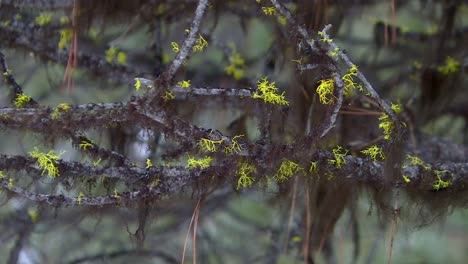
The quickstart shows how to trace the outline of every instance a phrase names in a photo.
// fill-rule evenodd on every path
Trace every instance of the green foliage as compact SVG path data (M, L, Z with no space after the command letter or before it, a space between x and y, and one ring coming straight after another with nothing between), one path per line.
M377 156L379 156L381 160L385 159L385 156L382 150L376 145L374 145L366 149L361 151L361 153L365 154L365 155L369 156L375 161L377 161Z
M36 146L33 151L29 152L29 155L33 158L37 159L37 162L40 168L43 170L41 175L43 175L46 171L50 177L54 178L59 176L59 171L56 165L56 164L60 158L60 157L65 151L60 152L59 154L55 154L54 150L50 150L48 153L40 152Z
M192 157L189 157L186 168L191 169L199 168L202 169L208 168L211 165L212 159L211 157L207 157L200 159L196 159Z
M333 103L335 98L336 98L333 93L334 91L334 80L332 79L327 79L323 80L319 80L319 85L316 90L316 92L319 96L319 99L322 104L331 104Z
M22 93L21 94L17 94L17 95L13 103L18 108L23 108L31 99L31 97Z
M278 94L278 89L275 85L275 82L269 82L267 77L265 77L258 81L257 92L253 93L252 98L257 99L263 99L265 103L268 103L282 105L289 105L289 101L286 101L285 96L284 97L285 92Z
M253 184L254 180L251 176L252 173L256 172L256 170L255 166L247 162L244 162L239 165L239 169L236 171L239 176L237 187L237 189L250 187Z
M153 166L152 161L149 159L147 159L146 162L146 167L147 169Z
M0 180L5 178L5 176L3 172L3 171L0 170Z
M303 168L301 167L296 163L292 161L286 159L284 160L283 160L280 166L280 167L274 176L274 177L278 182L282 182L287 180L289 179L295 174L301 171L303 171Z
M341 168L341 166L346 164L345 156L348 152L348 150L345 150L343 153L343 149L341 146L337 146L332 150L334 157L334 159L329 159L328 162L333 165L337 167L337 168Z

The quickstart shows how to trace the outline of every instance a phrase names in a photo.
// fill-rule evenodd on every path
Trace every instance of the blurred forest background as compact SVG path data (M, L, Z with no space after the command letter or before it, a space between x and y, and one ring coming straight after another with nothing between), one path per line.
M199 186L206 181L189 184L152 202L94 206L53 203L31 199L13 191L13 184L31 192L72 197L119 196L140 189L139 183L127 183L114 178L88 178L85 174L71 181L63 176L52 178L32 170L7 170L8 155L26 156L37 147L43 151L64 152L60 159L108 167L117 166L113 163L87 153L82 141L60 130L69 124L65 122L41 132L5 121L1 123L0 153L3 187L0 197L0 263L180 263L192 216L197 215L196 257L199 263L303 263L306 222L315 223L315 215L307 210L309 191L300 191L301 185L315 186L313 182L292 179L287 183L264 187L259 177L250 188L239 188L237 178L215 185L208 191ZM316 34L328 24L333 26L328 32L332 40L359 68L383 99L401 106L405 127L405 139L398 143L383 138L378 119L382 112L375 102L357 93L345 98L335 126L328 135L315 144L321 149L331 149L338 144L364 160L361 150L376 143L390 149L397 145L402 160L409 151L429 164L444 162L467 164L468 122L468 2L452 0L413 0L403 1L381 0L297 0L282 2L318 44L322 38ZM136 101L159 87L136 86L137 78L152 81L167 70L188 34L198 4L195 0L139 1L25 1L0 1L0 48L3 64L8 67L0 86L0 106L4 107L2 115L10 115L18 94L7 79L13 75L23 92L51 113L57 108L61 116L67 112L59 104L80 105L90 113L99 112L99 104ZM292 144L300 141L308 127L320 127L331 108L320 104L316 91L319 81L332 74L328 65L334 64L343 75L348 69L340 60L320 53L311 50L290 21L269 1L210 1L201 23L199 34L208 43L198 52L193 52L169 82L172 86L157 103L165 105L163 110L197 126L231 137L245 135L241 140L265 144L265 112L269 116L271 139L276 144ZM441 191L427 190L417 200L400 193L401 217L395 222L392 202L378 197L381 189L356 182L355 195L341 196L341 187L333 190L332 195L347 200L321 236L312 231L308 263L468 263L468 216L466 207L465 194L449 196L441 206L437 200ZM126 121L96 126L69 125L99 146L122 155L140 170L153 166L185 166L190 156L197 155L195 151L176 153L182 143L172 139L170 132ZM280 93L284 92L290 106L273 106L266 110L249 101L227 97L206 97L185 92L182 81L190 80L190 88L222 88L255 90L258 80L266 77L277 84ZM194 241L190 235L184 263L192 262ZM356 167L342 177L348 177L361 169ZM468 177L465 164L459 178ZM18 108L36 108L31 102ZM76 73L74 69L73 56L77 56ZM432 212L431 203L439 205ZM232 174L238 169L230 167Z

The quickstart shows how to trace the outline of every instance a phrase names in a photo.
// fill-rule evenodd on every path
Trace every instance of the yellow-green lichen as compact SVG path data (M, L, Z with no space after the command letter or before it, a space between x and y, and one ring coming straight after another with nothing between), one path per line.
M247 162L244 162L239 165L239 169L235 172L237 173L239 177L237 187L237 189L243 188L247 188L251 186L253 184L254 180L251 175L251 174L256 172L256 170L255 166Z
M257 91L253 93L252 98L257 99L261 99L266 103L276 104L281 105L289 105L289 101L286 101L285 96L284 97L285 92L278 94L278 88L275 86L275 82L269 82L267 77L265 77L258 81Z
M226 75L227 74L231 76L236 80L240 80L244 75L245 71L245 62L243 58L241 56L235 49L236 48L232 48L233 50L232 54L229 58L229 60L230 64L225 68Z
M189 169L193 169L198 168L203 169L207 168L211 165L212 159L211 157L207 157L199 159L196 159L192 157L189 157L186 168Z
M331 164L337 167L337 168L341 168L342 166L346 164L346 162L345 157L348 152L348 150L344 150L341 146L336 146L332 151L334 158L335 159L330 159L328 160L329 164Z
M13 103L18 108L23 108L27 103L31 101L31 97L22 93L21 94L17 94L17 95Z
M38 16L35 19L35 21L38 25L43 26L48 24L51 23L52 19L52 13L48 12L43 12L45 13L42 13Z
M63 112L67 112L70 108L70 106L69 105L65 103L62 103L58 105L51 114L51 118L53 119L57 119L61 114Z
M208 43L203 37L200 33L199 35L199 39L198 37L196 41L195 40L195 44L192 49L194 53L195 52L201 52L207 47Z
M385 158L385 156L381 148L380 148L376 145L374 145L366 149L360 152L370 157L375 161L377 161L377 157L378 157L382 160L386 159Z
M287 180L289 179L295 174L301 171L303 171L303 168L296 163L292 161L286 159L284 160L283 160L280 166L280 167L274 176L274 177L278 182L282 182Z
M445 75L453 74L459 71L460 69L460 63L456 60L449 56L447 56L445 60L445 64L441 66L440 66L436 69L441 73Z
M178 82L177 81L177 85L183 88L187 88L186 89L190 88L191 85L190 80L183 80Z
M319 96L319 101L323 104L332 104L336 98L333 93L334 93L334 80L332 79L327 79L323 80L319 80L319 85L316 90L316 92Z
M37 162L39 166L39 168L43 170L41 175L42 175L46 172L50 177L54 178L59 176L59 172L58 168L56 164L59 161L60 157L65 151L60 152L59 154L55 154L54 150L50 150L48 153L40 152L36 146L33 151L29 152L29 155L33 158L37 159Z

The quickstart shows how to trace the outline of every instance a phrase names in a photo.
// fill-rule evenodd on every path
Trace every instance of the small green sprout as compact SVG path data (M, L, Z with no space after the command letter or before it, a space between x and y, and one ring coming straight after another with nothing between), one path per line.
M446 170L442 171L436 170L434 170L434 172L436 175L437 179L434 183L433 185L433 189L437 191L440 189L443 189L448 187L452 184L450 180L444 181L443 179L442 181L441 175L447 172Z
M356 65L353 65L345 75L343 75L342 79L344 83L344 95L348 97L352 95L353 91L357 88L357 84L355 82L353 78L357 76L357 72L358 68Z
M153 166L152 161L149 159L147 159L146 162L146 167L147 169Z
M52 120L53 119L57 119L61 114L61 112L67 112L70 108L70 106L69 105L65 103L61 103L55 108L51 115Z
M411 180L408 176L404 175L402 175L403 179L405 183L410 183L411 181Z
M215 152L216 150L216 145L217 145L221 144L224 140L223 139L217 140L212 140L205 138L201 138L198 142L197 144L202 152Z
M200 33L199 35L199 37L196 41L195 44L192 49L194 53L195 52L201 52L207 47L208 43L203 37Z
M236 171L239 176L237 188L238 190L242 187L243 188L247 188L251 186L253 184L254 180L250 174L256 172L256 170L255 166L247 162L242 162L244 163L241 163L238 170Z
M388 140L391 138L391 134L394 128L394 125L392 121L388 115L384 113L379 117L380 122L379 124L379 128L383 129L384 139Z
M275 82L269 82L267 77L265 77L258 81L257 92L253 93L252 98L257 99L263 99L265 103L268 103L282 105L289 105L289 101L286 101L285 96L284 97L285 92L278 94L278 89L275 85Z
M35 21L38 25L43 26L50 23L52 20L52 13L48 12L43 12L45 13L42 13L38 16L35 19Z
M229 146L225 146L224 151L226 153L239 153L242 151L242 147L241 146L237 140L238 138L246 136L242 134L241 135L237 135L232 138L231 143Z
M443 66L439 66L437 69L439 72L445 75L453 74L459 71L460 69L460 63L456 60L449 56L447 56L445 60L445 64Z
M265 15L271 16L272 15L276 15L277 11L275 7L271 6L272 7L262 7L262 11L263 11Z
M383 161L385 158L385 156L382 150L376 145L374 145L366 149L361 151L361 153L365 154L365 155L369 156L375 161L377 161L377 156L379 156Z
M311 164L308 171L310 172L308 173L317 173L318 171L318 162L310 162Z
M166 101L166 102L170 100L175 99L175 96L172 91L168 90L170 91L166 91L164 96L163 97L164 101Z
M176 84L179 86L183 88L187 88L186 89L190 88L191 85L190 80L184 80L180 81Z
M171 45L173 52L178 53L180 50L179 46L177 42L171 42Z
M330 159L328 160L329 164L335 165L337 168L341 168L341 166L346 164L345 156L348 152L348 150L345 150L343 153L343 149L341 146L337 146L332 150L334 157L334 159Z
M135 82L134 86L136 91L140 90L141 88L141 84L142 86L140 78L135 78L135 80L134 78Z
M9 178L8 188L10 189L14 188L14 182L13 178Z
M280 167L274 176L274 177L278 182L282 182L287 180L293 176L295 174L303 170L303 168L301 167L296 163L292 161L288 160L283 160L280 166Z
M82 204L82 200L84 196L84 193L82 192L80 192L78 197L77 198L78 204L81 205Z
M334 80L332 79L326 79L324 80L320 80L319 83L320 83L316 90L317 94L319 95L319 99L322 104L331 104L333 103L335 98L336 98L333 93L334 91Z
M56 153L52 150L51 149L48 153L40 152L36 146L33 151L29 152L29 155L33 158L37 159L37 162L39 166L39 168L43 169L42 174L40 175L42 175L47 171L48 175L53 178L58 177L59 175L59 171L56 165L56 164L60 158L60 157L65 151L60 152L59 154L54 154Z
M236 80L240 80L244 75L245 71L245 62L244 60L238 52L233 48L232 54L229 58L229 60L230 64L225 68L226 75L227 74L231 76Z
M192 157L189 157L188 162L186 168L189 169L194 169L196 168L205 169L209 167L211 165L212 159L211 157L207 157L200 159L196 159Z
M0 179L4 179L5 177L6 176L2 173L4 172L0 170Z
M66 28L60 30L60 37L58 45L59 50L63 50L66 46L69 42L70 44L73 34L73 33L72 29L68 28Z
M94 143L83 140L79 145L79 149L81 149L85 151L90 147L93 148L93 144Z
M31 97L22 93L21 94L17 94L17 95L13 103L17 108L21 108L25 106L31 99Z

